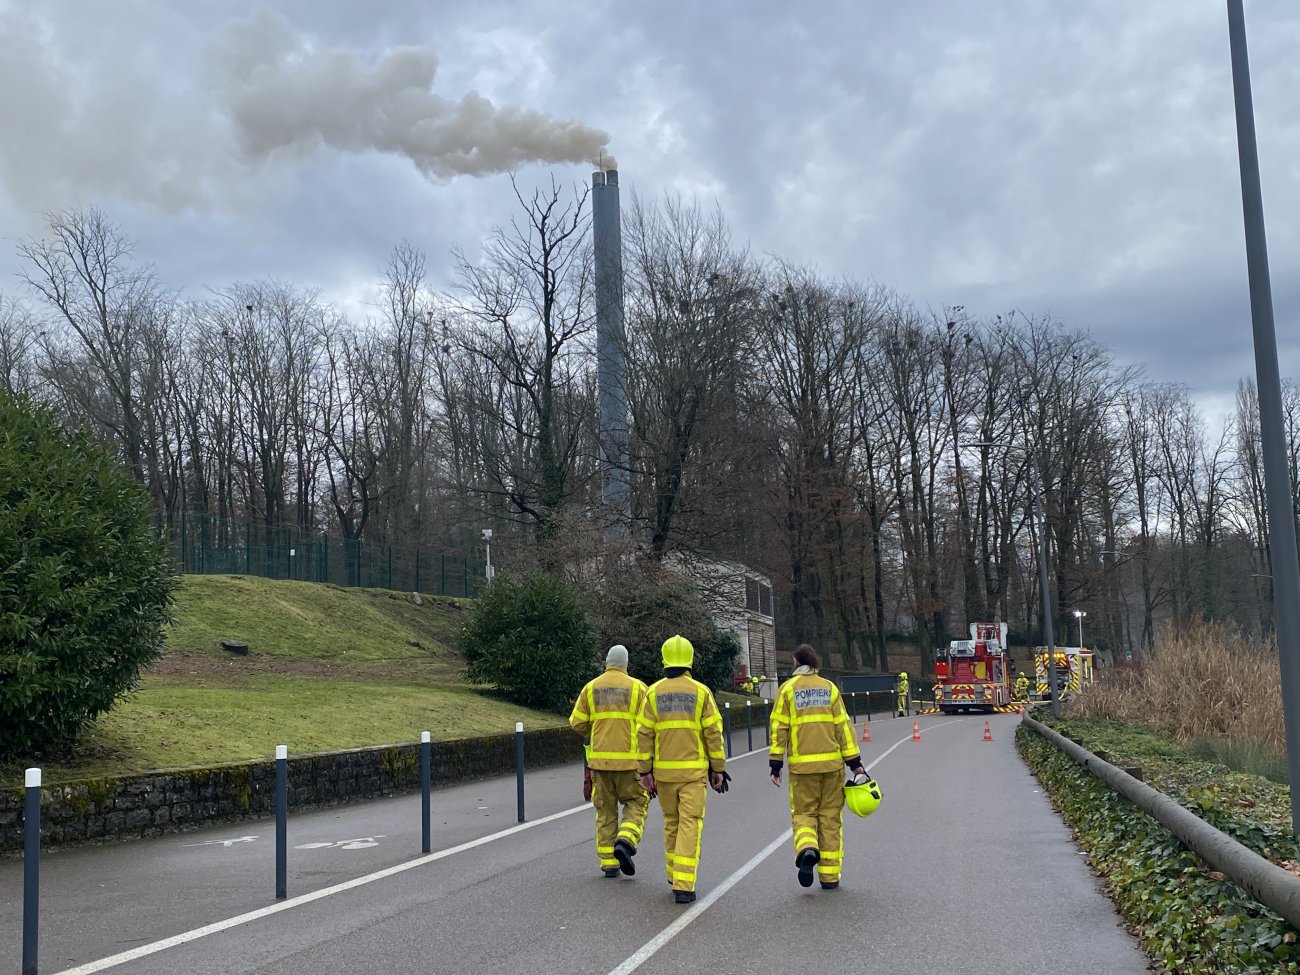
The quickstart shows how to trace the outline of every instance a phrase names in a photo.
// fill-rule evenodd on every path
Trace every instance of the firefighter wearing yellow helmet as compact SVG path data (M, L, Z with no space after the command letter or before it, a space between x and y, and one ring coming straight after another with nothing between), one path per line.
M1014 686L1014 694L1015 700L1023 702L1028 700L1029 682L1025 673L1022 670L1017 677Z
M790 802L798 882L805 887L811 887L815 868L823 889L836 889L840 883L842 863L842 812L847 799L841 766L847 765L864 783L870 781L864 770L852 726L837 686L817 673L821 662L813 649L805 644L795 649L795 674L778 689L771 722L770 770L773 783L780 786L783 762L788 758L790 769Z
M711 690L690 675L694 652L690 641L677 634L665 641L660 649L666 676L648 688L638 725L638 768L643 788L660 799L663 818L666 873L677 904L694 902L707 783L719 792L728 791L720 714Z
M580 735L590 738L586 763L591 783L590 797L595 808L597 857L605 878L616 878L620 872L630 876L635 873L634 858L639 844L650 798L637 779L637 744L638 722L647 690L645 683L627 674L628 652L625 646L615 645L607 652L605 672L585 685L578 696L569 719L570 726Z
M908 713L909 707L909 688L908 673L901 670L897 676L896 686L897 704L897 712L898 716L904 716Z

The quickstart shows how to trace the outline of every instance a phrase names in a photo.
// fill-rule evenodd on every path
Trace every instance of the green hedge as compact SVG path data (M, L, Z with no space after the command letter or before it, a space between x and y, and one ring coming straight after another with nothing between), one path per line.
M1027 727L1017 730L1017 746L1060 812L1159 972L1239 975L1300 973L1300 950L1295 929L1189 851L1173 834ZM1300 851L1289 829L1289 816L1280 824L1276 793L1267 788L1271 783L1192 760L1167 742L1147 747L1140 734L1087 735L1088 730L1063 721L1057 730L1081 739L1091 751L1105 745L1111 762L1123 765L1142 764L1148 782L1245 845L1283 865L1296 866Z

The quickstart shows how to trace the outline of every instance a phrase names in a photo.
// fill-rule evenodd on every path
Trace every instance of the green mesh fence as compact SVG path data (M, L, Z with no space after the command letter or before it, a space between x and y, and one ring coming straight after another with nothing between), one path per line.
M484 583L484 560L460 553L375 543L336 537L295 527L269 527L251 522L237 522L200 515L185 514L169 532L173 553L180 572L194 574L239 574L333 584L349 587L380 588L437 595L474 596Z

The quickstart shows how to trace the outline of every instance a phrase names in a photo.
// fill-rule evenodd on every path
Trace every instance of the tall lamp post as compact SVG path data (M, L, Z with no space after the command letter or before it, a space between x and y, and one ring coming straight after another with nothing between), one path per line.
M485 576L487 581L492 582L494 575L494 569L491 562L490 547L490 542L493 536L493 530L489 528L482 530L482 537L485 542L486 550Z
M1072 614L1078 619L1079 635L1079 645L1081 651L1084 647L1083 638L1083 618L1087 615L1086 611L1075 609Z
M1276 640L1279 652L1284 724L1286 734L1293 834L1300 835L1300 572L1285 431L1256 138L1243 5L1242 0L1227 0L1227 8L1247 263L1265 481Z
M1048 677L1052 712L1055 717L1060 717L1060 695L1057 683L1057 672L1049 582L1045 503L1035 455L1032 450L1013 444L986 442L976 442L967 445L984 449L997 448L1019 451L1028 460L1033 498L1034 517L1038 532L1038 555L1042 611L1043 632L1048 658Z

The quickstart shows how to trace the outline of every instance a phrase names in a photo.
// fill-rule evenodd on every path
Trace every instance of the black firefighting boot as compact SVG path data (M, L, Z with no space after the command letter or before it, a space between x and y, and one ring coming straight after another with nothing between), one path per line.
M798 874L798 881L801 886L806 888L811 886L814 878L814 869L819 860L819 852L815 849L806 849L799 852L796 858L796 863Z
M632 858L636 855L636 849L627 840L619 839L615 842L613 853L619 864L623 874L630 876L635 875L635 865Z

